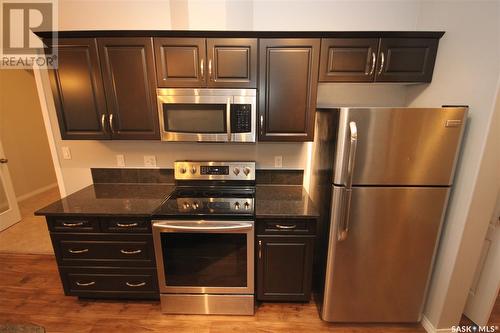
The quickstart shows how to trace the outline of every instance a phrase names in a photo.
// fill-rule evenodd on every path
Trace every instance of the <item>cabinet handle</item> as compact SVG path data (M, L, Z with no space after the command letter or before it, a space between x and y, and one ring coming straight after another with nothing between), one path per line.
M122 249L119 251L123 254L131 255L132 254L138 254L142 252L142 250L141 249L135 250L128 250Z
M75 254L78 254L85 253L89 252L89 249L73 250L75 249L68 249L68 252Z
M111 132L114 133L114 129L113 122L114 115L112 114L110 114L109 117L109 124Z
M275 226L279 229L294 229L298 226L294 225L282 225L276 224Z
M382 73L384 65L385 59L385 57L384 52L381 52L381 60L380 67L378 73L379 76Z
M262 257L262 242L260 239L258 242L258 258L261 259Z
M106 116L107 115L103 114L101 116L101 124L103 132L106 133L107 131L105 122L106 118Z
M8 159L4 158L0 158L0 162L1 164L5 164L8 163Z
M146 282L140 282L136 283L130 282L126 282L126 285L129 287L141 287L146 285Z
M123 223L116 223L116 226L124 228L137 227L138 225L138 223L134 222L136 223L121 224Z
M86 283L78 282L77 280L76 284L79 286L89 286L96 285L94 284L97 282L93 281Z
M209 77L210 80L213 80L212 75L212 59L209 59L208 67Z
M200 71L202 80L204 80L204 61L203 57L200 61Z
M372 62L370 72L369 71L368 75L372 75L374 73L376 62L376 56L375 52L372 52Z
M84 224L84 222L80 222L72 223L63 222L62 225L66 227L76 227L83 226Z
M260 134L263 135L263 130L264 118L262 114L260 117Z

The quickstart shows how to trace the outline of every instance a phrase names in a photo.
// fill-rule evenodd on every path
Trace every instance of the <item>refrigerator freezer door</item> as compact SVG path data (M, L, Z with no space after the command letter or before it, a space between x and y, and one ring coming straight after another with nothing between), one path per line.
M337 231L346 225L342 223L345 188L334 186L332 201L332 218L330 231L323 303L321 314L322 320L338 322L419 322L430 272L443 215L443 210L447 201L449 189L445 187L382 187L356 187L352 189L351 211L348 232L344 240L338 240Z
M334 168L334 184L345 185L347 181L347 162L349 154L350 140L350 123L354 122L357 128L357 141L356 162L353 178L353 185L451 185L453 178L453 171L457 157L467 112L467 108L453 108L340 108L339 129Z

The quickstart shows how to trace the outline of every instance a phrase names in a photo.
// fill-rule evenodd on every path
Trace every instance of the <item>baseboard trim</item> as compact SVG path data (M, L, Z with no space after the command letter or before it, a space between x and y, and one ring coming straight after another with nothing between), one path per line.
M33 191L27 193L20 196L16 197L17 201L20 202L29 198L58 186L57 182L55 182L43 187L37 189Z
M439 329L435 328L434 326L429 320L426 316L423 316L421 322L421 324L426 331L426 332L431 333L448 333L452 332L451 328L447 328Z

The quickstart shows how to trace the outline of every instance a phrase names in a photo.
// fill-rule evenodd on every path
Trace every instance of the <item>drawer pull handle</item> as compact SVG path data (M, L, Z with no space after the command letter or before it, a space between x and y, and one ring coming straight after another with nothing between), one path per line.
M279 229L284 229L286 230L291 229L295 229L297 227L294 223L294 225L284 225L276 224L275 226Z
M75 254L79 254L88 252L90 250L88 249L84 249L78 250L72 249L68 249L68 252Z
M133 283L131 282L126 282L126 285L130 287L141 287L146 285L146 282Z
M89 286L96 285L94 284L97 282L93 281L86 283L78 282L77 280L76 284L79 286Z
M126 228L130 227L134 227L138 226L138 223L130 223L126 224L120 223L116 223L116 226Z
M128 250L122 249L119 251L123 254L131 255L132 254L138 254L142 252L142 250L141 249L133 250Z
M86 223L83 222L80 222L72 223L63 222L62 225L66 227L77 227L82 226Z

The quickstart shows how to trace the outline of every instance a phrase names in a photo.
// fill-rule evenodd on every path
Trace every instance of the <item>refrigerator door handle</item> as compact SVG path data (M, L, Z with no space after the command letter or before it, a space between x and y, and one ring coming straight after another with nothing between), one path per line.
M347 237L349 229L351 202L352 189L352 185L355 163L358 136L357 135L357 127L355 122L351 121L349 124L350 132L350 142L347 175L346 188L345 193L345 197L343 201L343 206L342 223L339 224L338 237L337 236L338 241L344 241Z

